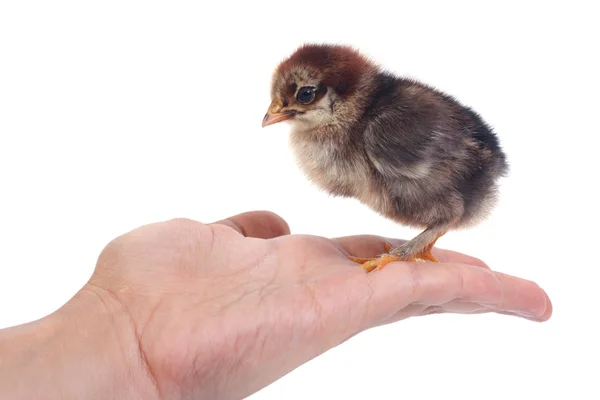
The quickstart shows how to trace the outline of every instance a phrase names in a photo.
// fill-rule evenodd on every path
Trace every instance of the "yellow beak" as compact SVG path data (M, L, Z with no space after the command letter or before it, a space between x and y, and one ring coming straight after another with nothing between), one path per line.
M273 100L268 110L263 119L262 123L262 127L264 127L293 118L296 113L296 110L284 110L282 104L277 100Z

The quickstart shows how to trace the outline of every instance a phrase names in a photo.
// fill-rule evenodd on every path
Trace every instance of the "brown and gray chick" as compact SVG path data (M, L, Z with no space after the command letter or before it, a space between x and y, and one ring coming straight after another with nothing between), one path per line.
M398 248L387 247L388 253L374 259L351 258L369 271L396 260L414 260L437 261L430 252L437 240L449 230L471 226L486 217L497 201L497 180L508 172L506 157L495 134L476 112L450 96L420 82L399 77L385 71L353 48L346 45L303 45L278 65L274 73L271 90L272 102L263 120L263 127L287 120L292 123L291 146L301 168L312 182L332 195L355 198L381 215L406 226L419 227L424 231Z

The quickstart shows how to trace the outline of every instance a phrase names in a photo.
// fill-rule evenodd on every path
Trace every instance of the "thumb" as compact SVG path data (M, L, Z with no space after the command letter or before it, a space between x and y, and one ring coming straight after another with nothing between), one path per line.
M252 211L233 216L226 219L215 222L212 224L219 224L229 226L241 234L246 237L250 237L266 239L274 238L280 236L290 234L290 230L288 224L283 218L272 212L268 211Z

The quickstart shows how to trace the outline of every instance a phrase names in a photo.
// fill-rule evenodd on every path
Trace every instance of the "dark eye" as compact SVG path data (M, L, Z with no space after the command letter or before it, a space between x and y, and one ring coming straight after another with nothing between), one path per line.
M315 97L315 91L316 91L314 87L301 87L298 91L296 97L297 101L302 104L307 104L313 101Z

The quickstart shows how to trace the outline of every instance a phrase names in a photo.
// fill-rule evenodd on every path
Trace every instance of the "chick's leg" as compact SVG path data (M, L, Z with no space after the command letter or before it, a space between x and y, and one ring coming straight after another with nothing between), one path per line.
M446 233L449 227L448 225L441 225L428 228L416 237L400 246L394 248L390 245L386 243L386 253L376 258L364 258L350 257L351 260L361 264L362 268L369 272L375 269L379 270L385 267L389 263L395 261L414 261L418 260L423 261L437 262L437 259L431 254L431 250L438 239Z
M389 251L390 255L398 256L401 259L405 261L413 261L417 260L426 261L437 262L437 259L431 254L431 250L439 238L445 234L449 230L449 225L435 225L428 228L411 240L396 248Z

